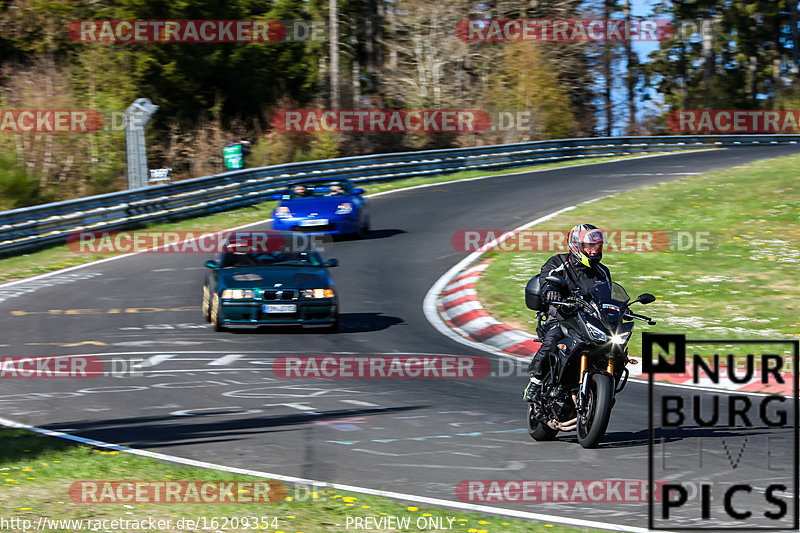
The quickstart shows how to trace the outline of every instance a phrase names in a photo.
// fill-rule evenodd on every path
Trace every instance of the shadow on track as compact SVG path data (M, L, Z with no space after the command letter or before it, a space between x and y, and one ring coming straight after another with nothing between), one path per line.
M384 315L380 313L340 313L340 320L339 333L357 333L383 330L396 325L405 323L404 320L398 317Z
M352 235L334 235L332 240L334 242L366 240L389 238L399 234L403 234L407 231L400 229L382 229L376 230L372 229L367 234L360 238L360 239Z
M378 230L372 230L364 236L361 240L369 240L387 238L392 237L396 235L406 233L406 231L399 229L380 229Z
M718 428L694 426L685 426L678 428L667 428L661 427L655 428L654 437L654 444L658 445L688 439L711 437L716 439L730 437L745 437L773 432L768 428L753 428L745 430L733 430L723 427ZM625 448L648 445L648 428L633 432L607 432L598 447L600 449ZM559 435L555 440L560 442L571 443L578 443L574 434Z
M399 324L405 324L404 320L398 317L385 315L381 313L339 313L340 326L337 334L359 333L366 332L380 331ZM255 332L262 334L293 334L297 335L318 334L322 333L319 328L304 328L292 325L292 326L233 327L226 327L225 333L242 334L251 334Z
M257 416L245 418L210 420L206 417L225 415L229 411L223 410L187 416L159 416L111 419L91 421L67 422L42 427L55 430L65 427L71 427L70 433L86 438L124 445L136 448L167 447L210 442L236 441L253 434L292 431L316 421L331 420L356 416L375 416L422 409L430 406L419 405L413 406L368 409L352 409L273 416Z

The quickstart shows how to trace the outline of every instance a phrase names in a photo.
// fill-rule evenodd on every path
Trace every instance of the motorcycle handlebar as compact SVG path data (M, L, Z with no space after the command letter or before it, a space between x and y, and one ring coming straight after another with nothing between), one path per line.
M573 308L577 306L577 302L570 298L571 299L569 299L565 301L546 301L547 304L565 307L571 307Z
M628 317L645 321L650 325L655 325L656 321L649 317L642 315L637 314L630 311L627 311L625 316Z
M579 306L591 309L590 304L582 299L571 297L561 301L548 301L547 304L574 308ZM637 314L627 310L624 317L637 319L645 321L650 325L655 325L656 321L649 317Z

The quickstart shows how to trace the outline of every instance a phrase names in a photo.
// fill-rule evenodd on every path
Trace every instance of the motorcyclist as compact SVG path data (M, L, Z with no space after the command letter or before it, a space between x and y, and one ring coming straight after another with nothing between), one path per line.
M547 282L542 283L540 292L546 302L563 301L565 296L579 296L585 299L589 299L589 290L598 282L605 281L611 284L611 274L607 267L600 263L605 236L602 230L591 224L579 224L572 228L568 237L569 252L553 256L543 265L540 276L542 280L547 276L558 275L566 280L568 286L564 288ZM538 398L541 391L541 386L546 370L543 366L550 356L556 353L558 342L565 337L559 325L571 311L562 306L550 305L547 311L547 318L543 324L544 334L541 339L541 347L534 356L528 368L530 378L523 394L523 399L533 404L534 412L538 416L540 409Z

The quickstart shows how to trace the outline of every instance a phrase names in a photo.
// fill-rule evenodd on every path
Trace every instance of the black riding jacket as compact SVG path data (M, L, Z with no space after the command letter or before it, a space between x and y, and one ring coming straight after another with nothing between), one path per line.
M558 292L564 297L577 295L589 301L589 290L597 283L603 281L611 283L611 275L609 269L600 263L593 267L587 267L571 258L569 252L552 256L542 267L540 275L542 279L550 275L559 275L568 281L569 293L550 283L546 282L541 286L541 293L544 298L549 290ZM558 306L551 305L548 310L546 323L565 320L565 316Z

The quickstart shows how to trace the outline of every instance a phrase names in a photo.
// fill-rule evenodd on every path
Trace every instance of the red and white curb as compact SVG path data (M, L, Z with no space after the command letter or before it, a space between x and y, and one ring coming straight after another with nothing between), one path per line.
M455 274L437 297L437 308L445 324L457 333L468 340L486 347L495 353L529 359L538 351L540 344L535 336L527 332L513 328L497 320L488 314L478 299L475 284L493 260L488 259ZM754 378L745 383L737 384L726 381L718 384L703 376L695 384L691 371L681 374L662 374L658 376L658 382L689 386L694 389L704 389L788 395L793 393L793 377L791 373L782 374L784 383L762 384L760 373L754 372ZM641 362L637 358L636 363L629 364L628 368L632 379L647 380L647 375L642 372ZM726 373L726 369L720 364L720 373Z
M538 351L540 344L535 336L523 331L515 329L496 320L487 313L478 299L475 284L480 276L488 267L492 260L484 261L461 272L447 285L439 296L437 306L446 324L468 339L486 345L499 352L520 357L530 357Z

